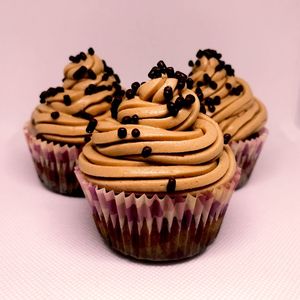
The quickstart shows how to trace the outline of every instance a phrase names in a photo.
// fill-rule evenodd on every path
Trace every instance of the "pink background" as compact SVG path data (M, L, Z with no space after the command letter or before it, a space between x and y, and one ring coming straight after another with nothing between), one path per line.
M237 299L300 299L300 216L299 170L300 166L300 71L300 5L298 0L274 1L151 1L33 1L1 0L0 5L0 27L1 81L0 122L2 135L0 182L0 299ZM84 200L65 197L48 192L39 184L22 133L22 126L37 103L39 93L44 89L60 83L63 68L69 56L91 47L111 65L120 76L125 86L136 80L144 81L149 70L160 58L176 68L188 72L187 61L194 58L198 49L211 47L219 50L226 61L232 64L238 75L250 82L253 92L268 106L270 135L253 176L247 186L234 194L218 239L203 255L183 263L168 265L147 265L127 260L112 253L102 242L91 219L88 205Z

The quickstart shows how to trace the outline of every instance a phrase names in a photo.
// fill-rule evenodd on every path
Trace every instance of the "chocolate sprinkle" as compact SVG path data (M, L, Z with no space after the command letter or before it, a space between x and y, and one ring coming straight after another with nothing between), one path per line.
M118 108L122 101L122 98L118 96L116 96L113 100L111 106L111 110L112 118L117 119L118 112Z
M74 63L75 63L75 57L71 55L70 57L69 55L69 60Z
M198 51L201 51L202 55L207 57L208 59L212 58L216 58L218 60L223 56L215 50L211 49L206 49L202 51L200 50Z
M200 57L201 59L203 55L203 51L202 50L198 50L198 53L197 51L196 57L200 59Z
M203 99L203 93L200 87L196 89L196 94L199 100L202 101Z
M174 78L174 68L172 67L168 67L166 71L168 77L170 78Z
M181 96L177 97L177 98L175 102L175 104L178 110L181 110L179 109L183 108L184 104L184 98Z
M121 81L118 75L116 74L114 74L115 79L117 83L120 83Z
M56 94L56 88L52 87L51 87L46 91L47 93L47 97L55 96Z
M215 105L219 105L221 103L221 99L220 96L215 96L213 99L212 103Z
M134 128L131 133L132 137L137 138L140 136L140 132L139 129L135 128Z
M81 59L80 55L76 55L74 58L73 62L75 63L79 63Z
M210 81L209 83L209 87L215 90L216 88L217 90L217 83L214 81Z
M178 80L176 87L176 89L181 90L185 87L185 82L186 81Z
M152 151L151 147L147 146L145 146L142 151L141 155L145 158L149 157L151 155Z
M84 92L85 95L91 95L97 93L97 86L93 84L89 84L91 85L87 86Z
M229 94L231 95L235 95L238 96L242 93L243 89L244 89L242 85L238 85L237 87L233 87L230 92Z
M175 192L176 188L176 179L172 177L170 178L169 178L167 186L167 192L170 193Z
M233 86L229 83L226 83L225 85L226 89L230 90L232 87Z
M118 96L123 97L125 95L125 91L121 89L116 89L114 93L115 96Z
M105 97L104 100L105 101L109 103L111 103L113 99L111 95L109 95Z
M203 76L204 83L208 84L211 82L211 78L210 77L206 72Z
M135 82L131 84L131 89L136 92L140 86L139 82Z
M215 110L215 106L213 105L208 105L208 109L212 114Z
M192 89L193 87L194 81L190 78L189 77L186 81L187 87L188 89Z
M227 133L225 133L224 136L224 144L228 144L231 138L231 135Z
M95 119L91 119L88 124L86 128L86 132L88 133L92 133L95 129L97 125L97 120Z
M114 74L114 72L112 68L107 66L104 70L107 74L108 73L109 76Z
M230 66L232 65L226 64L228 65L224 65L224 69L226 70L228 76L234 76L234 69Z
M164 94L163 92L166 101L168 102L168 101L172 100L173 96L173 91L171 86L166 86L164 89Z
M112 90L112 86L110 85L99 85L101 86L97 86L96 91L97 92L105 91L106 90L111 91Z
M95 52L93 48L91 46L88 50L88 54L93 55L94 55Z
M188 64L191 68L192 67L194 66L194 62L191 60L189 60Z
M127 98L127 99L131 99L134 98L135 94L134 90L130 89L128 89L125 94Z
M189 104L187 105L192 105L195 101L196 100L194 96L195 95L189 94L188 94L185 99L185 101Z
M93 115L90 114L86 112L81 110L81 111L78 112L73 115L75 117L81 118L84 119L89 120L93 119Z
M60 86L61 87L56 87L55 89L57 94L58 93L63 93L64 92L64 88Z
M204 105L200 105L200 112L204 114L206 114L206 109Z
M94 80L98 77L97 76L93 70L89 69L87 72L89 80L90 79Z
M63 98L64 104L67 106L71 105L72 102L70 96L68 95L64 95Z
M87 58L86 54L84 52L80 52L80 56L82 60L86 60Z
M40 103L46 103L46 99L48 96L48 95L47 91L43 91L40 95Z
M121 88L120 84L115 81L112 83L112 85L116 90L120 90Z
M174 76L179 80L184 80L184 82L187 78L187 75L182 72L178 71L176 71Z
M126 138L127 134L127 132L126 128L122 127L121 126L118 130L118 137L121 139Z
M207 97L207 99L206 97L204 101L205 105L208 105L206 106L211 105L213 104L213 101L211 97Z
M131 124L131 117L129 116L124 116L122 119L121 123L124 124Z
M160 60L157 64L158 68L160 69L161 73L165 73L167 68L167 67L163 60Z
M221 64L217 65L215 68L215 72L219 72L220 71L225 67Z
M244 90L243 86L241 85L239 85L236 87L240 93Z
M137 114L134 114L131 118L131 124L138 124L139 120L139 118Z
M108 80L109 76L109 74L105 73L104 73L102 77L102 81L104 81Z
M51 112L51 118L54 120L59 118L60 114L59 112L55 111L53 112Z
M174 117L177 116L178 112L179 112L178 107L174 104L176 103L170 102L167 104L167 108L170 114L170 115Z
M82 79L87 71L87 68L85 66L81 66L78 70L75 71L73 75L73 79L78 80Z
M157 78L161 77L161 73L160 69L156 66L154 66L150 71L148 74L148 77L151 79Z
M197 87L195 90L196 93L199 94L197 93L202 93L202 91L200 87Z

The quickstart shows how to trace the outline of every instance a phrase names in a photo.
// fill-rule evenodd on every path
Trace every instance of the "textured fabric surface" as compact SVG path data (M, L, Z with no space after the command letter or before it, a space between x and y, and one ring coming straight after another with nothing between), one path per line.
M200 299L300 299L300 277L299 194L297 187L299 160L293 158L300 148L300 141L295 144L284 138L285 148L270 135L270 139L267 143L254 172L247 185L234 193L221 229L215 242L202 254L190 260L174 264L143 264L116 254L109 249L99 235L91 215L90 207L84 199L68 197L52 193L43 187L37 177L21 130L4 138L6 143L10 143L11 149L1 149L2 165L1 176L0 227L0 299ZM272 154L275 150L280 153L281 160L272 158Z

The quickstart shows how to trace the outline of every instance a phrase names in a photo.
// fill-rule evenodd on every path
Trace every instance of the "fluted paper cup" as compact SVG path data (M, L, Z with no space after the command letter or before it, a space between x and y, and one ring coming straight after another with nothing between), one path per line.
M237 189L241 188L246 184L250 177L260 154L263 146L267 138L268 134L268 129L264 128L258 132L258 137L251 139L243 141L233 141L229 143L229 147L230 146L235 156L238 167L241 169L241 175L240 180L236 188Z
M220 229L231 196L240 177L240 170L238 169L234 177L228 182L210 190L200 191L194 196L190 194L141 195L135 194L116 193L102 189L86 181L80 170L76 166L75 173L92 210L93 218L100 233L109 246L125 255L143 260L160 261L177 260L187 258L203 252L215 239Z
M79 155L81 151L82 147L54 144L53 142L49 142L38 139L29 131L27 123L24 128L24 132L29 149L39 178L45 187L54 192L71 196L83 196L83 194L74 172L74 168L76 164Z

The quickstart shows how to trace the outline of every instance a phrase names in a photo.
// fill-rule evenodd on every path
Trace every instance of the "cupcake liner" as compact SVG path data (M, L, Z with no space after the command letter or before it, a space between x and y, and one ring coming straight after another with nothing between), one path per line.
M81 150L82 149L75 146L69 146L67 145L61 146L52 142L43 141L37 138L29 132L27 124L24 129L24 132L35 167L39 178L45 187L54 192L71 196L83 196L83 194L74 172L74 168Z
M268 131L265 127L258 132L259 136L253 139L242 141L233 141L229 143L229 144L235 156L238 165L241 169L241 174L240 181L238 184L236 190L242 187L246 184L249 179L251 175L257 160L268 135Z
M155 261L178 260L193 256L204 251L208 245L212 243L218 234L221 225L231 196L239 180L240 170L238 169L234 177L228 182L209 190L199 191L196 196L189 194L167 194L163 196L156 194L150 196L133 194L116 193L102 189L86 181L80 170L76 166L75 173L92 210L93 218L102 237L113 249L137 259Z

